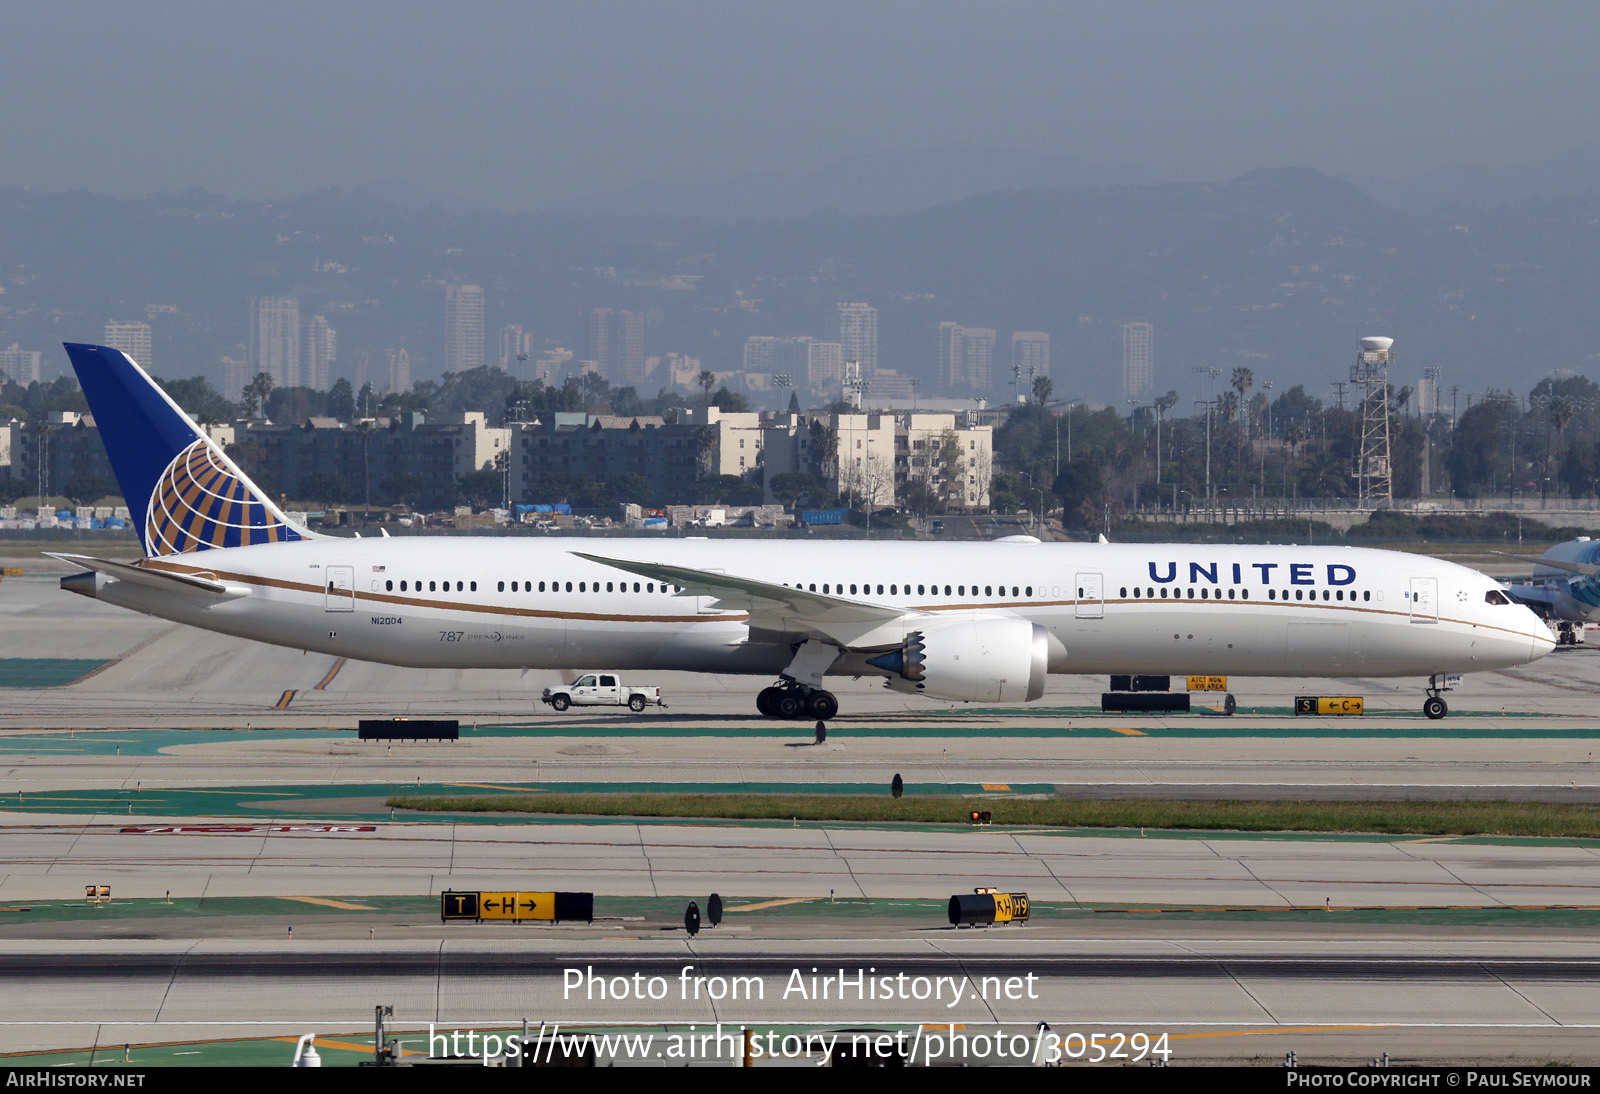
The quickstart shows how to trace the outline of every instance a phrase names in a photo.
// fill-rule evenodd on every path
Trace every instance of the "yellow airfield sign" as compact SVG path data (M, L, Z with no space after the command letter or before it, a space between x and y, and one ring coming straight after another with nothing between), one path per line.
M1303 696L1295 698L1295 714L1300 715L1361 715L1364 711L1364 701L1362 697L1310 697Z
M527 892L523 891L446 891L441 894L441 918L446 921L554 921L593 920L593 895L588 893Z

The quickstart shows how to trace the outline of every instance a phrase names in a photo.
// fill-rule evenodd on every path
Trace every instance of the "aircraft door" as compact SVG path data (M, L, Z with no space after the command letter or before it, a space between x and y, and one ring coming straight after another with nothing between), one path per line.
M1103 617L1103 576L1099 573L1077 573L1075 583L1075 616L1081 619L1099 619Z
M355 609L354 568L349 566L329 566L324 569L325 583L325 610L329 612L349 612Z
M1411 578L1409 598L1410 606L1410 622L1431 624L1437 622L1437 578Z

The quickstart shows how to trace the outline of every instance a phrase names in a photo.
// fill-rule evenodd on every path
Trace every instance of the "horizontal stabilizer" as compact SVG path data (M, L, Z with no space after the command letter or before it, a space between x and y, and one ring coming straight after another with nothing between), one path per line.
M1526 556L1497 551L1492 551L1488 553L1583 576L1593 576L1600 575L1600 565L1594 565L1556 560L1545 557Z
M139 565L87 556L47 552L51 557L104 574L117 580L174 593L231 599L249 595L250 590L247 586L231 585L209 577L144 568Z
M1548 608L1554 606L1556 593L1560 590L1541 585L1512 584L1501 586L1512 599L1531 607Z

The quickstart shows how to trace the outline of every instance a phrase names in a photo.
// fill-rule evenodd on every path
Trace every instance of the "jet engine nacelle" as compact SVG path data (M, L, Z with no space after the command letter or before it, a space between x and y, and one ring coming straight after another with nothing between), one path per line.
M1048 668L1048 633L1043 627L1021 619L972 619L934 623L909 634L900 648L870 659L868 663L891 674L887 685L894 690L959 701L1033 701L1043 696Z

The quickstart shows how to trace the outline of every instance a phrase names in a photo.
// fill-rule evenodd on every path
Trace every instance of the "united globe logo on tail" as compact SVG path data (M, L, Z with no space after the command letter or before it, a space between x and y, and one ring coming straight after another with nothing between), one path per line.
M245 481L218 459L212 447L201 438L177 455L154 487L148 507L144 535L147 553L155 557L217 548L243 546L298 540L304 538L292 526L280 520L255 496Z
M139 528L146 556L155 557L224 548L315 539L318 535L291 522L130 357L114 348L67 342L66 347L135 526Z

